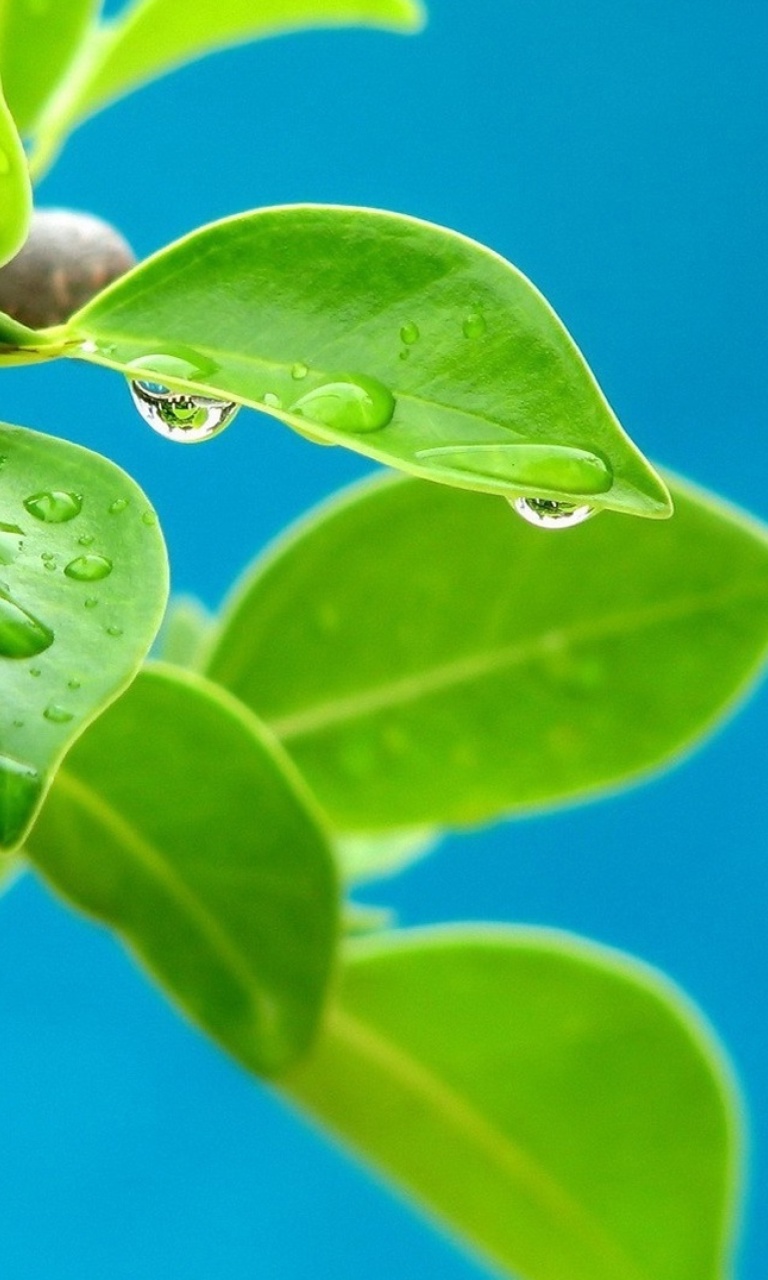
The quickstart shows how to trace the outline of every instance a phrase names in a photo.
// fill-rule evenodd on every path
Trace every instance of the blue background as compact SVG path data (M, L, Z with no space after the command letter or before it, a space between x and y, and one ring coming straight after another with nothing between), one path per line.
M746 0L579 0L434 0L431 26L416 40L372 32L313 33L220 54L128 98L78 132L42 189L41 202L90 209L116 222L143 256L202 222L257 205L310 199L388 207L452 226L494 247L532 276L573 331L621 418L647 453L756 511L767 512L766 201L768 22L763 4ZM28 877L0 903L0 1111L2 1272L10 1280L192 1280L372 1275L469 1280L483 1273L182 1024L110 939L62 909ZM474 917L557 924L627 949L670 972L706 1010L734 1054L753 1116L752 1191L740 1275L758 1280L768 1251L768 1043L765 1030L766 696L762 692L703 751L659 781L602 804L459 838L387 889L405 923ZM198 450L174 449L142 426L119 379L100 370L62 365L4 375L2 417L75 439L112 456L136 475L160 509L170 545L176 586L217 605L232 577L287 520L366 468L340 451L316 449L270 421L246 412L218 442Z

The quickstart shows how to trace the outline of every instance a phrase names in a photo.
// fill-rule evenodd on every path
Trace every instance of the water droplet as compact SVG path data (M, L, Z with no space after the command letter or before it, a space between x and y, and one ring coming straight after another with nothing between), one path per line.
M3 799L3 804L0 810L0 843L9 846L15 844L22 834L36 804L41 788L40 777L36 769L25 763L5 755L0 755L0 789Z
M53 631L14 601L5 590L0 590L0 656L13 659L31 657L44 651L53 643L54 637Z
M402 361L409 359L411 354L410 349L406 347L402 349L399 353L399 359Z
M308 366L302 362L296 362L291 369L291 375L294 380L299 381L303 380L307 375L309 371Z
M78 690L81 686L81 682L78 678L72 677L68 682L68 688L73 691Z
M596 509L586 504L578 504L555 501L543 498L519 498L510 501L514 509L524 520L537 527L551 529L566 529L581 524L596 513Z
M148 509L142 513L142 523L149 527L157 525L158 521L157 513L154 510Z
M95 540L95 536L91 534L87 534L82 536L78 538L78 545L84 547L88 547L92 545Z
M46 562L55 560L55 554L51 552L41 552L41 559Z
M262 397L262 401L265 406L278 409L282 408L282 399L276 394L267 390Z
M92 609L96 607L99 602L97 598L93 597L87 597L84 602L84 607L87 609Z
M209 439L218 434L229 424L239 407L232 402L196 394L172 391L164 386L144 381L132 381L130 385L131 396L140 414L152 429L167 439L183 443L195 443Z
M291 407L290 412L339 431L355 433L364 433L384 428L391 420L395 407L395 400L391 392L375 378L357 374L343 375L319 386L303 396Z
M62 724L67 723L74 718L74 714L59 704L55 703L50 703L45 709L43 713L45 719L55 724Z
M40 677L42 673L41 668L37 667L32 667L28 670L31 677L36 678Z
M606 492L611 488L613 478L611 468L600 457L586 450L563 446L524 443L506 444L487 444L444 446L417 451L416 457L421 461L428 461L432 471L436 466L455 474L464 473L474 476L505 482L516 487L545 493L549 490L579 497Z
M125 511L130 503L127 498L118 498L111 503L108 509L109 514L119 514Z
M55 560L46 560L43 566L45 570L51 571L55 571L57 566Z
M16 717L12 722L14 728L22 728L24 725L24 721Z
M23 505L30 514L37 519L46 523L56 524L70 521L80 514L83 500L81 495L66 491L52 490L37 493L24 500Z
M0 564L8 565L14 562L21 551L23 546L23 530L15 524L0 523Z
M414 321L408 321L400 328L400 337L403 343L409 346L414 344L420 339L420 330Z
M111 625L106 627L106 632L110 637L117 638L123 635L123 629L120 627L115 625Z
M77 581L95 581L108 577L114 567L109 559L99 554L88 554L76 558L68 563L63 570L66 576Z
M462 330L465 337L469 339L476 339L481 337L486 333L487 327L487 323L482 313L476 310L472 310L465 318L462 325Z

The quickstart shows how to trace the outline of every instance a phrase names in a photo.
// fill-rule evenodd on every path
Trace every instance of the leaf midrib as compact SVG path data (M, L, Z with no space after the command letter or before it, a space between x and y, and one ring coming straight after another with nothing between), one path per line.
M368 1059L438 1117L440 1121L485 1155L489 1162L551 1217L552 1230L560 1234L569 1225L583 1244L608 1267L617 1280L648 1280L646 1275L582 1204L571 1195L552 1174L510 1137L499 1130L472 1104L399 1045L381 1035L367 1023L336 1006L329 1015L325 1034L341 1043L351 1054Z
M164 859L162 853L116 810L104 797L63 767L57 772L55 784L57 790L63 790L70 800L103 826L127 856L163 885L178 909L203 937L229 974L235 978L244 990L250 1003L254 1005L264 1028L270 1028L274 1022L274 1002L258 985L245 955L235 946L202 901Z
M753 597L768 596L768 582L747 584L708 596L692 596L610 616L542 633L527 641L480 654L473 655L367 689L362 692L337 698L285 715L269 719L270 728L284 742L293 742L331 727L467 684L548 654L555 646L600 639L629 630L649 629L661 623L713 612L725 604ZM226 682L237 691L237 683L229 674Z

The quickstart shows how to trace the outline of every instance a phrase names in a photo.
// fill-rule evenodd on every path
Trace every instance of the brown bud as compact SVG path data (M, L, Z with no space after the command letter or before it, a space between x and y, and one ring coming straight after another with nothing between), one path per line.
M134 265L136 259L130 247L120 234L106 222L92 215L64 209L40 209L33 213L29 236L18 254L0 269L0 309L24 325L36 329L62 324L91 298Z

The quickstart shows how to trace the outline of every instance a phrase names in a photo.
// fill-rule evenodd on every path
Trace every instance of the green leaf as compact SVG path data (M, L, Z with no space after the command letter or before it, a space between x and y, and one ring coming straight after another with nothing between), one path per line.
M50 881L78 907L115 928L190 1017L245 1066L259 1073L272 1074L305 1049L315 1028L331 964L337 925L336 876L327 843L292 767L248 711L200 678L160 666L141 673L130 690L79 740L59 773L28 843L29 856Z
M100 7L98 0L57 0L53 3L37 0L0 0L0 73L9 105L20 131L25 134L31 129L43 107L72 61Z
M352 26L369 26L407 32L418 30L425 20L419 0L220 0L215 4L192 5L186 0L135 0L118 17L93 29L89 45L51 105L40 129L40 163L45 163L74 123L142 84L186 62L226 46L304 29Z
M214 619L202 603L193 596L180 595L171 600L157 642L157 656L171 664L194 669L199 665L200 656L205 648L213 631Z
M527 526L502 503L440 486L401 480L365 484L319 510L254 567L228 604L207 672L272 724L339 831L470 824L603 791L669 763L706 733L746 690L765 659L768 642L768 541L764 528L708 496L677 483L677 517L670 522L626 521L607 512L575 530L553 533Z
M155 515L140 488L114 464L78 446L15 427L0 425L0 814L0 848L13 848L22 841L62 756L81 731L129 684L157 633L167 597L167 559Z
M0 86L0 265L12 258L25 241L32 212L32 195L26 156L17 130Z
M535 930L460 927L355 944L338 997L314 1054L283 1082L289 1094L491 1260L523 1280L726 1280L736 1174L738 1109L728 1069L712 1035L680 994L659 976L610 951L561 935Z
M532 495L657 518L671 514L665 486L625 436L572 340L540 294L513 266L475 242L431 224L389 213L336 207L298 206L263 210L222 221L198 231L149 259L83 308L70 322L70 334L86 344L67 353L104 364L131 375L264 408L297 430L328 444L342 444L376 460L445 484L513 497Z

